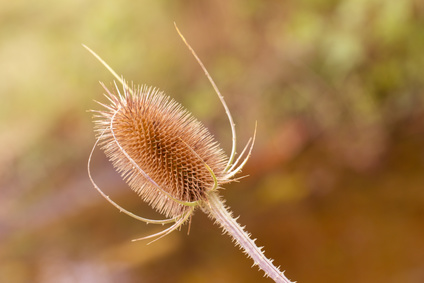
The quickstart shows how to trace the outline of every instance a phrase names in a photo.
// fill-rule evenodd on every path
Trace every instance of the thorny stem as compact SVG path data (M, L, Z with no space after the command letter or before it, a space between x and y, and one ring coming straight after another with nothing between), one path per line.
M210 192L208 200L202 207L202 210L215 220L223 229L228 234L229 234L244 251L249 256L253 259L255 265L256 265L265 272L265 274L276 282L283 283L294 283L286 278L283 272L280 271L273 263L273 261L265 257L262 249L255 244L255 240L251 239L249 234L243 229L232 215L232 214L225 206L216 192Z

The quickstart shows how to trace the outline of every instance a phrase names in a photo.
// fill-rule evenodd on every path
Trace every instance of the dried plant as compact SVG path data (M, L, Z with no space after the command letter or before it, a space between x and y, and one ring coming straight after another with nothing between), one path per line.
M232 130L232 149L230 157L227 157L207 129L179 104L157 89L145 86L131 87L120 77L95 53L84 45L114 76L123 86L122 94L115 82L116 93L110 91L102 84L110 104L98 103L106 109L95 112L95 125L97 140L89 157L88 172L91 181L100 194L121 211L137 219L147 223L162 224L174 223L170 227L160 232L137 240L151 238L159 239L177 229L189 220L195 209L199 208L223 228L255 263L268 276L277 282L290 282L278 268L273 265L273 261L265 257L262 248L257 247L255 243L239 224L225 205L217 191L224 185L236 180L235 175L240 172L251 154L256 132L256 126L254 135L247 143L241 154L236 158L236 135L232 117L223 97L206 69L192 48L175 25L179 34L200 65L216 92L226 111ZM90 163L93 152L98 142L115 167L131 188L156 210L169 218L164 220L151 220L136 215L121 207L108 197L93 181L90 171Z

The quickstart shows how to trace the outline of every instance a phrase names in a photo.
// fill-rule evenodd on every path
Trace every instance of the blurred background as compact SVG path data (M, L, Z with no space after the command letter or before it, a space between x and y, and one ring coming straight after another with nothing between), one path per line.
M0 282L270 282L232 243L200 210L193 217L189 236L186 227L150 245L146 241L130 242L163 228L141 223L117 211L94 190L87 176L87 160L94 141L92 114L86 110L101 108L93 100L105 102L99 80L109 86L114 78L80 44L86 44L98 53L120 74L134 83L157 86L186 107L209 128L227 153L231 148L231 134L224 110L200 68L177 34L173 25L174 20L203 61L225 97L236 123L239 150L253 133L255 120L258 124L257 140L251 159L242 173L250 176L230 185L222 193L234 213L257 241L294 282L424 282L424 2L420 0L386 1L382 0L246 1L146 1L6 1L2 0L0 15ZM92 161L92 174L99 186L122 206L142 216L160 218L129 189L98 148Z

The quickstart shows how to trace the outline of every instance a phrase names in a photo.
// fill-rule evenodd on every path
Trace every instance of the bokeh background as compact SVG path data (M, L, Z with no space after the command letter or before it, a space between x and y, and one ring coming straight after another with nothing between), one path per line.
M110 85L114 78L80 45L86 44L100 54L116 71L135 83L157 86L181 103L209 128L226 151L230 151L231 135L224 111L203 73L176 33L173 24L174 20L201 58L225 96L237 125L239 149L243 147L258 121L257 141L250 161L243 172L250 176L229 186L221 193L240 220L292 281L304 282L424 282L424 2L420 0L387 1L383 0L244 1L146 1L6 1L2 0L0 8L0 282L269 282L218 228L199 210L192 220L190 233L184 228L148 246L146 241L130 242L163 228L143 224L117 211L93 189L87 175L87 159L94 141L91 109L100 108L93 100L105 101L98 80ZM160 218L124 184L99 149L93 156L92 173L97 183L117 202L140 215Z

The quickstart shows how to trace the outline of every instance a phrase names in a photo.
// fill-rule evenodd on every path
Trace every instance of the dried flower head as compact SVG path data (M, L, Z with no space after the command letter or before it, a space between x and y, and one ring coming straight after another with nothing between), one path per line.
M136 87L131 92L124 88L123 95L117 96L105 88L111 105L101 104L107 109L97 112L100 114L95 122L97 129L98 136L102 142L102 148L117 169L126 180L132 189L154 208L168 217L177 217L186 211L187 207L184 203L203 201L207 200L207 193L215 187L215 181L218 185L230 181L225 179L225 168L228 158L220 148L206 128L179 104L158 90L147 86Z
M88 172L91 181L100 194L121 211L141 221L158 224L174 223L172 226L160 232L140 239L153 238L159 239L182 226L191 216L197 207L206 213L228 233L260 269L264 270L266 275L278 282L290 282L269 259L264 256L263 252L237 222L225 206L217 191L224 184L233 181L235 176L245 165L251 153L255 135L247 143L244 149L235 161L235 153L236 138L234 124L229 110L221 94L203 64L177 28L179 34L202 68L221 101L230 122L232 133L232 148L231 155L227 157L207 129L179 104L157 89L145 86L130 87L95 53L85 46L115 77L123 86L122 94L115 83L115 91L110 91L102 84L110 104L99 103L105 108L96 112L95 120L97 139L88 161ZM151 220L136 215L121 207L108 197L95 183L90 172L90 165L92 154L98 143L115 167L132 189L154 208L170 219L160 220Z

